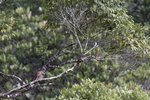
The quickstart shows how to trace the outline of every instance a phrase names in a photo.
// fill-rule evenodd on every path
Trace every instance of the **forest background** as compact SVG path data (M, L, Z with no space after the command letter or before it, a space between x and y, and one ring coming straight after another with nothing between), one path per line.
M57 99L71 99L78 100L83 99L92 100L150 100L150 24L150 0L0 0L0 99L11 100L9 99L20 100L49 100L50 98Z

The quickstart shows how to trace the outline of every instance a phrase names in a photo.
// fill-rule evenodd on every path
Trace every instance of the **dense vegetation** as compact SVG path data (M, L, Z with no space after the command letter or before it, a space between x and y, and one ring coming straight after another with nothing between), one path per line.
M149 63L150 57L150 39L149 30L150 22L149 18L150 4L149 0L125 0L127 1L119 0L1 0L0 3L0 98L9 99L7 100L14 98L18 100L49 100L50 98L59 99L72 99L76 100L80 99L99 100L150 100L150 61ZM41 71L45 73L38 77L36 73Z

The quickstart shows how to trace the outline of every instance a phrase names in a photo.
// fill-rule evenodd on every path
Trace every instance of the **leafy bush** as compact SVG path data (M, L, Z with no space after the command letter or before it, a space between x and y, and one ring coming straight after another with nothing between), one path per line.
M150 23L150 19L149 21L150 16L149 11L150 13L150 6L149 8L150 2L149 0L126 0L127 2L127 6L129 13L129 14L133 16L135 21L143 24L146 23Z
M111 84L106 84L96 81L88 79L84 80L82 80L82 83L73 85L72 88L68 88L61 91L61 94L58 98L62 100L66 99L73 100L84 100L82 99L89 100L149 100L150 98L146 92L142 91L142 90L139 86L134 83L123 84L122 86L114 86Z
M33 93L26 94L33 96L34 99L39 98L44 98L55 97L63 87L68 87L68 89L62 91L62 95L58 98L79 98L85 99L83 98L99 99L99 97L102 99L124 99L127 94L128 99L135 99L136 95L139 98L147 98L147 94L144 92L134 83L124 84L124 82L143 80L149 76L148 68L150 64L147 64L148 57L150 53L149 37L146 37L147 27L135 23L130 15L128 15L127 10L124 6L123 0L34 0L30 1L26 0L1 0L0 5L0 72L7 74L0 77L0 92L5 92L11 90L15 87L19 87L21 84L16 80L5 76L16 75L20 78L27 84L36 79L36 71L40 68L47 67L46 71L47 77L50 77L61 73L68 68L72 67L72 62L79 63L76 70L72 73L68 73L60 78L57 79L51 82L56 86L47 86L46 88L34 89L30 91ZM71 89L69 88L72 84L79 83L83 79L89 79L95 78L92 80L85 80L79 85L74 85ZM66 95L72 90L73 94ZM142 96L140 95L139 91L141 91ZM82 57L85 58L82 62ZM114 86L118 83L119 86ZM133 89L134 86L138 88ZM111 96L105 96L109 94ZM22 97L18 98L22 100Z

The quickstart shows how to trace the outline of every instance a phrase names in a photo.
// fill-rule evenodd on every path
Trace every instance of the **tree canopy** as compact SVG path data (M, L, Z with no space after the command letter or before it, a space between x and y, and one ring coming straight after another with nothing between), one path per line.
M127 1L119 0L30 0L1 0L0 3L0 98L8 100L14 98L18 100L22 99L37 100L48 100L49 98L58 99L92 99L96 100L100 99L105 100L129 100L133 99L140 100L149 100L150 96L149 89L150 91L150 65L149 61L150 54L149 15L149 9L148 0L125 0Z

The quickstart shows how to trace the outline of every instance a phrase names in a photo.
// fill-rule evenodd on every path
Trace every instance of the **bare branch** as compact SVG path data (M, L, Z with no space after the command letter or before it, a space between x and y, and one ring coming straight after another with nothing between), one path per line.
M86 50L89 42L89 38L87 36L86 43L84 49L85 50Z
M83 20L87 19L85 17L86 13L85 13L87 10L87 8L86 8L82 10L83 9L73 8L68 8L70 7L66 8L63 10L62 9L60 10L61 18L59 18L61 22L61 23L67 27L67 31L68 29L73 35L74 37L75 35L75 38L80 48L80 52L83 53L83 50L85 49L83 49L81 41L79 37L79 34L82 34L81 29L82 24L86 21Z
M85 53L83 54L85 55L92 51L94 49L98 46L96 41L94 45L90 50L89 50Z
M11 75L5 74L2 72L0 72L0 75L4 77L8 77L16 79L22 84L25 84L25 82L19 77L15 75Z

